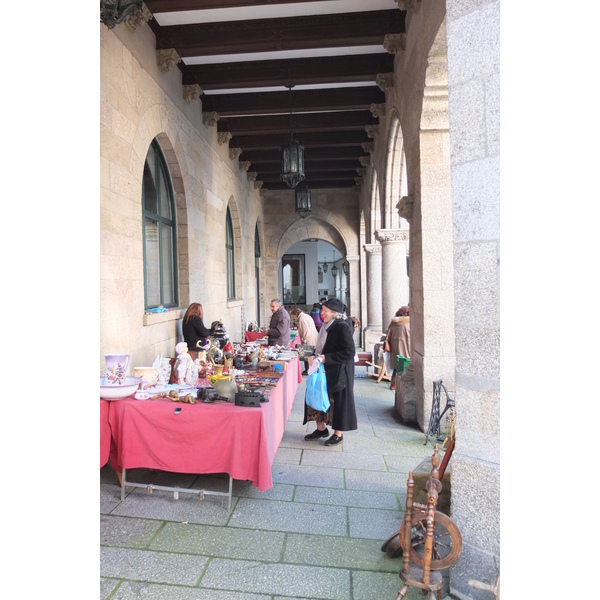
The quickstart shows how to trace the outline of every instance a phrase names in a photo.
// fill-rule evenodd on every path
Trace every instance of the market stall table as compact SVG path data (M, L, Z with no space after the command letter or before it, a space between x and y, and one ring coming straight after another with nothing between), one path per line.
M109 402L101 399L100 402L100 469L108 462L111 443L111 433L108 419L109 411Z
M256 340L265 338L267 336L266 332L260 332L246 331L245 334L245 341L247 342L251 342L256 341Z
M210 493L229 496L231 506L231 478L249 481L261 491L269 490L273 484L271 470L275 454L281 441L298 386L302 379L298 357L291 360L276 385L268 394L268 402L261 403L260 407L246 407L227 402L184 404L164 398L142 401L131 399L110 402L109 421L112 436L110 464L122 477L122 490L132 483L126 482L125 469L146 468L172 472L198 474L227 473L230 477L229 494Z

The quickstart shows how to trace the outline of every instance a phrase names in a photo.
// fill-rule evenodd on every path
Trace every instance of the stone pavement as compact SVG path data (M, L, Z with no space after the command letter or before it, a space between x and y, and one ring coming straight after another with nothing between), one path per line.
M343 444L325 448L324 440L304 441L304 435L314 429L314 424L302 425L305 379L299 387L286 429L272 468L274 488L261 493L248 482L234 480L232 510L228 515L226 498L206 495L204 501L194 494L181 494L177 501L170 492L156 490L149 496L141 488L130 488L122 503L116 474L108 465L100 470L100 599L191 600L394 600L401 585L398 575L402 559L389 557L380 549L383 542L400 527L404 512L407 473L432 454L432 444L424 445L425 433L401 424L394 409L394 393L385 381L378 384L373 378L355 378L355 393L359 430L345 433ZM156 484L227 491L227 475L201 476L137 470L128 470L128 479ZM411 587L407 600L423 599L421 591Z

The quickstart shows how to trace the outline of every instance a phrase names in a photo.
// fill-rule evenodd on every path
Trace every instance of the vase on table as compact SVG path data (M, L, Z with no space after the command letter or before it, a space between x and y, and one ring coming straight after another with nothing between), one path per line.
M124 382L126 377L130 359L130 354L122 354L112 353L110 354L105 354L105 362L106 366L105 371L105 383L111 385L122 385Z

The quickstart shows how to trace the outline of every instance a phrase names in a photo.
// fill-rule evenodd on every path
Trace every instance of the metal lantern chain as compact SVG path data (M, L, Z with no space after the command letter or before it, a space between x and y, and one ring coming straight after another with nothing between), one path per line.
M280 178L291 188L295 188L299 183L305 179L304 168L304 148L293 136L293 118L292 85L289 86L290 94L290 135L288 139L281 149L281 171Z
M100 19L110 30L118 24L122 23L126 18L137 10L142 10L143 0L100 0Z

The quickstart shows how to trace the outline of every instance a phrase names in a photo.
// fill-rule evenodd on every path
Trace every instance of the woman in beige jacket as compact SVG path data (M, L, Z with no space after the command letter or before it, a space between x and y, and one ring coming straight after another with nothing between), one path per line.
M300 308L294 307L290 312L291 317L296 321L298 330L298 335L302 344L308 344L306 345L316 346L318 334L313 318L308 314L303 312ZM308 369L308 364L305 360L305 368L303 374L306 374Z
M398 309L389 326L386 339L389 343L391 356L394 366L394 370L391 379L390 389L395 389L396 369L396 356L400 355L406 358L410 358L410 331L409 306L403 306Z

